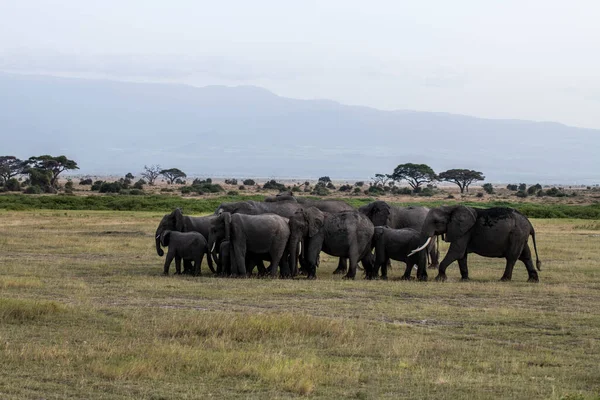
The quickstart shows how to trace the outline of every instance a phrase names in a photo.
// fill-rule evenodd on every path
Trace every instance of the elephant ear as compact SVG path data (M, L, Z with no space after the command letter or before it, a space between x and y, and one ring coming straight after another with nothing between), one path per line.
M179 208L178 208L174 210L172 214L175 221L175 230L181 232L185 231L184 230L184 217L181 209Z
M313 237L320 231L324 224L324 214L320 210L315 207L311 207L306 210L306 216L308 223L308 228L309 237Z
M231 214L228 212L224 212L221 214L221 218L223 218L224 225L225 229L225 239L226 241L230 241L230 230L231 218Z
M161 236L161 243L163 247L168 247L170 242L170 239L171 231L164 231Z
M476 221L475 212L466 206L459 205L452 211L448 225L446 235L447 242L454 242L467 233L474 225Z

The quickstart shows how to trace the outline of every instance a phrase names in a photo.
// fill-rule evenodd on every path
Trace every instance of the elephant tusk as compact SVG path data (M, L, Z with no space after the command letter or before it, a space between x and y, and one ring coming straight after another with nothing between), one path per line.
M155 239L159 239L161 235L159 233L155 238Z
M212 246L210 252L211 254L214 250L216 245L216 241L215 241Z
M431 240L431 237L429 237L425 243L426 244L424 244L418 248L413 250L412 252L408 254L408 258L409 257L422 250L428 246Z

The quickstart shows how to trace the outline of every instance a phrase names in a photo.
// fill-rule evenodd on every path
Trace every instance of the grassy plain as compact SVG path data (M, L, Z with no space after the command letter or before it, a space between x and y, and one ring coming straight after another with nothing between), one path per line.
M448 268L449 282L345 281L331 274L337 261L324 255L316 281L255 279L239 280L199 277L161 277L162 261L155 253L152 235L163 212L51 211L0 211L0 399L123 399L286 398L303 397L332 399L427 398L447 399L534 398L600 398L600 225L590 220L534 220L543 267L540 284L528 284L524 265L517 264L512 283L498 283L504 267L503 260L469 256L471 282L461 283L456 264ZM402 269L396 262L390 276L399 278Z

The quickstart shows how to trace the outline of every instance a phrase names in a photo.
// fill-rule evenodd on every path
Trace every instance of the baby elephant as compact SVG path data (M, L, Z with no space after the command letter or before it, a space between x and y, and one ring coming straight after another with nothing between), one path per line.
M164 268L164 274L168 276L169 267L174 257L176 264L176 274L181 274L181 260L194 262L192 269L192 275L199 275L201 272L200 267L204 255L207 254L207 260L209 267L213 273L215 272L208 249L207 242L203 235L197 232L182 232L165 230L160 236L160 242L163 247L168 247Z
M426 270L427 262L427 256L426 251L421 251L409 256L408 255L414 248L415 243L419 243L420 239L420 233L410 228L398 229L393 229L386 226L377 226L374 231L372 244L375 248L375 263L373 268L367 274L368 279L377 278L379 269L381 266L381 279L387 279L387 268L390 259L398 261L402 261L406 263L406 269L404 274L401 279L406 280L411 280L411 272L413 265L417 265L417 279L423 281L427 281L427 274Z

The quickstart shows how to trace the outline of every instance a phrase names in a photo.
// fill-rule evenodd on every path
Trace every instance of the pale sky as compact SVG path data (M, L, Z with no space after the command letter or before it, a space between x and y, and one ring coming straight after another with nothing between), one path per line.
M78 0L0 0L0 71L154 82L176 82L202 86L213 84L262 86L281 96L310 99L327 99L384 109L403 109L457 113L482 117L554 121L576 126L600 129L600 1L537 0L367 1L329 0L314 1L256 0L249 1L123 0L84 1Z

